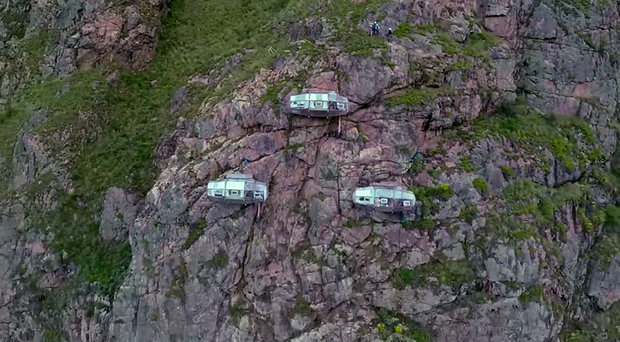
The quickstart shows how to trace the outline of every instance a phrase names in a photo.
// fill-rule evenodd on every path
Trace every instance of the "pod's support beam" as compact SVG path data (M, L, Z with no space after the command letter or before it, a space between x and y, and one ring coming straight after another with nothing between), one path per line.
M342 134L341 133L341 118L343 117L339 116L338 119L338 135Z
M261 204L263 204L259 202L258 204L257 202L257 216L259 220L261 216Z

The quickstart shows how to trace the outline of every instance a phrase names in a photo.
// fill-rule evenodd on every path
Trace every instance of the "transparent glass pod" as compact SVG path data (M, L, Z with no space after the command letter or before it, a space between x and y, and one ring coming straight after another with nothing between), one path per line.
M414 193L397 186L371 186L369 187L356 188L353 195L353 201L355 205L369 207L379 211L388 212L400 212L413 210L416 199Z
M266 201L268 197L267 185L265 183L259 182L253 179L252 175L242 174L231 174L223 178L208 182L207 189L207 196L213 199L225 202L238 203L244 203L248 204L253 203L261 203Z

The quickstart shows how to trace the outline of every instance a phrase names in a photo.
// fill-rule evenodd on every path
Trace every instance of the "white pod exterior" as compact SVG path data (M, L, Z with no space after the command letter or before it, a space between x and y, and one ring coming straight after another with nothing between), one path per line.
M231 174L223 178L208 182L207 189L207 196L214 199L225 202L238 203L244 204L259 203L265 202L268 197L268 190L266 184L253 179L252 175L242 174Z
M346 115L349 111L349 103L347 98L339 95L332 91L330 92L308 92L297 95L291 95L289 99L289 112L293 114L316 117L328 117Z
M376 210L384 212L398 212L409 211L414 209L416 199L414 193L397 186L371 186L369 187L358 188L354 191L353 198L353 202L357 205L374 208Z

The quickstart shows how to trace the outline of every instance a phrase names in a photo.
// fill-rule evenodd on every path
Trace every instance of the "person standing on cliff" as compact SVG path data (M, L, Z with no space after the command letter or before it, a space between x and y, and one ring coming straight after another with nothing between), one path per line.
M379 25L375 20L370 26L370 35L378 35L379 33Z

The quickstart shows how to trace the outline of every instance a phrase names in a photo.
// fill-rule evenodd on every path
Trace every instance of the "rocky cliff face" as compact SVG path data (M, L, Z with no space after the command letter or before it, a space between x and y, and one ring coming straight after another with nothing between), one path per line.
M132 4L125 4L121 1L98 0L78 1L59 1L4 0L0 5L2 12L0 23L0 96L6 104L18 88L23 87L40 73L47 75L65 75L109 62L116 62L130 68L142 68L153 58L159 33L160 17L164 8L166 1L137 1Z
M238 66L262 54L260 48L243 50L214 65L198 67L166 105L167 116L183 116L154 149L157 176L145 195L137 189L108 188L94 207L80 190L84 175L50 144L49 135L62 140L77 130L36 129L53 115L38 107L21 131L10 162L13 190L2 202L2 277L0 281L0 335L5 340L148 341L617 341L619 226L617 111L618 3L609 1L480 1L476 2L344 1L279 2L266 26L287 39L287 50L265 49L276 57L273 63L223 95L216 91L235 79ZM152 58L160 21L141 21L145 8L104 2L86 6L64 27L66 13L51 19L33 5L8 6L30 15L28 30L57 26L60 42L40 70L58 75L98 66L104 69L110 59L130 68L142 68ZM222 205L206 198L206 182L233 170L251 174L269 185L271 197L259 215L255 206ZM411 187L419 201L412 217L367 212L351 205L353 188L382 180ZM304 88L330 89L350 98L353 113L338 121L288 116L284 99ZM374 19L395 30L393 37L368 37L364 31ZM95 254L88 259L66 241L78 241ZM79 134L102 134L104 125L86 125ZM149 13L161 13L162 3L144 3ZM111 71L104 81L113 86L120 76ZM63 226L90 227L64 231ZM92 258L109 259L109 263L96 263ZM57 214L40 215L44 207ZM87 122L97 111L84 113ZM70 148L69 157L82 153Z

